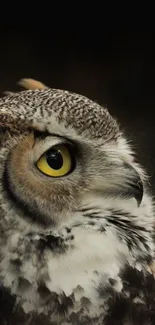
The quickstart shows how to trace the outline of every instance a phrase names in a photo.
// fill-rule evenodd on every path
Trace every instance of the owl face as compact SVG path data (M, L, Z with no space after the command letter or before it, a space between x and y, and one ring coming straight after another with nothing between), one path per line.
M140 170L133 165L133 157L119 131L117 123L110 115L108 111L84 97L64 91L48 89L44 90L26 91L7 97L0 100L1 128L0 140L1 144L1 181L2 195L11 207L17 208L19 215L45 227L58 225L71 218L85 207L97 204L96 208L102 204L103 200L107 197L112 200L119 199L131 199L140 203L143 195L142 174Z

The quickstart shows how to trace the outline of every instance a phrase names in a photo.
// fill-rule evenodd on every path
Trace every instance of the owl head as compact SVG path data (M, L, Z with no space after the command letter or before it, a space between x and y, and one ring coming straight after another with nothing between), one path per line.
M0 198L3 205L3 214L16 213L17 218L23 219L45 227L58 225L71 218L80 211L84 209L102 209L107 207L117 205L118 209L131 204L136 210L142 204L144 195L144 172L135 161L133 153L121 131L117 122L110 114L108 110L87 98L81 95L63 90L46 88L43 84L29 86L30 80L27 87L24 83L25 88L31 88L15 94L10 94L0 99L0 154L1 158L0 169Z

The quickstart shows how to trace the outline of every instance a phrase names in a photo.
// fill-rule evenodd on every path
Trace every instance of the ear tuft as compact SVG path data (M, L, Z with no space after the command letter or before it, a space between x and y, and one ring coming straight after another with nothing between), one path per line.
M17 84L22 87L28 90L42 89L49 88L46 85L39 81L34 79L28 78L22 78L24 79L20 79Z

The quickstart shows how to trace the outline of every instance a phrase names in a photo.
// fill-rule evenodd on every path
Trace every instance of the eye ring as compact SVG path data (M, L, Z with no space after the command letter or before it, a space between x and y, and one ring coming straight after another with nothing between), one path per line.
M71 145L62 143L52 147L45 152L39 159L36 164L37 168L45 175L51 177L57 178L59 177L63 177L68 175L72 172L75 167L75 154L73 153L73 149Z

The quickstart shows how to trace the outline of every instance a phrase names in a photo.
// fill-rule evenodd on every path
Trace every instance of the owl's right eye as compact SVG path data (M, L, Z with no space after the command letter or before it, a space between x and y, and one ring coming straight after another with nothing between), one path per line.
M70 150L68 146L64 144L60 144L51 148L45 153L44 153L41 157L37 162L37 168L43 173L48 176L55 177L61 177L67 175L72 171L73 167L73 160L74 160Z

